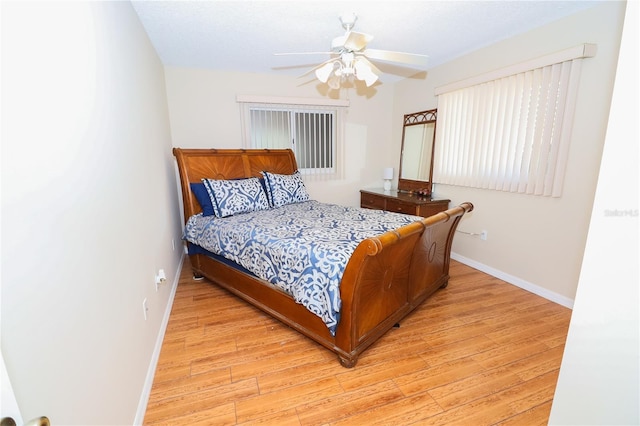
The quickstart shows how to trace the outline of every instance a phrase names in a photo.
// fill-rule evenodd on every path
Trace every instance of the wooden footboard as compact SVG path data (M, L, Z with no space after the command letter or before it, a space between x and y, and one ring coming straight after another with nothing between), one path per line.
M465 213L474 209L470 202L374 238L367 239L358 246L347 266L341 285L341 296L342 300L341 321L336 337L337 352L343 365L347 367L353 366L362 352L439 288L447 285L452 241L459 221Z
M334 337L321 319L278 288L265 281L201 254L193 255L190 260L195 273L205 277L322 345L337 354L342 366L353 367L361 353L435 291L447 284L451 246L456 227L462 216L474 207L468 202L457 207L361 242L354 252L345 270L340 287L342 304L339 323ZM242 177L259 176L262 170L283 174L293 173L296 169L295 158L291 150L209 150L174 148L180 176L185 220L201 211L189 184L199 182L201 178L233 179Z

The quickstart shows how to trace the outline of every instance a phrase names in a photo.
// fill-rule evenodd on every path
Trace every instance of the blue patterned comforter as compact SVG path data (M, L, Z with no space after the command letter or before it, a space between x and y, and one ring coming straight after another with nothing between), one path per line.
M267 210L240 214L224 218L211 216L193 215L187 222L184 238L188 241L239 264L259 277L279 287L323 320L333 336L338 323L341 303L339 285L350 256L361 241L423 218L415 216L322 203L315 201L307 201Z

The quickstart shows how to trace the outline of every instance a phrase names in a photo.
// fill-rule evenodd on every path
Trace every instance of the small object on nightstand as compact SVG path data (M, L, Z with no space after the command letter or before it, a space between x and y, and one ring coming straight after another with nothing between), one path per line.
M418 196L423 197L429 197L431 195L428 189L420 189L418 192Z
M393 174L394 170L392 167L388 167L383 170L384 188L383 186L384 191L390 191L391 187L391 181L393 178Z

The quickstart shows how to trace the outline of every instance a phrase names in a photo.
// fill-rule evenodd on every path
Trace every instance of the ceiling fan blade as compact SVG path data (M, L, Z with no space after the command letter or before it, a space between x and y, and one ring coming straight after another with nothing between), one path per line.
M373 39L373 36L368 34L351 31L348 34L346 39L344 43L344 49L351 51L360 51L365 48L368 43Z
M336 53L334 52L290 52L288 53L274 53L275 56L300 55L332 55Z
M366 49L361 53L370 59L377 60L395 62L417 65L426 66L428 62L428 56L426 55L408 53L373 49Z
M358 55L358 60L363 62L367 64L372 70L375 74L380 75L385 74L379 69L370 61L363 55Z
M335 61L339 59L333 58L330 59L321 63L310 69L303 74L297 77L300 78L301 78L313 72L327 64Z

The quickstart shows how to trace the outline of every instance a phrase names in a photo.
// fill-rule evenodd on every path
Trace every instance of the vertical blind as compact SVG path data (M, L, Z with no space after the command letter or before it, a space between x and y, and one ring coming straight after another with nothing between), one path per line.
M306 175L328 175L337 176L341 175L339 148L339 142L341 138L339 109L335 106L263 103L245 103L242 108L242 118L245 134L243 145L247 148L262 148L275 149L290 148L294 151L299 170Z
M248 123L250 136L249 147L263 149L290 148L294 151L299 170L310 172L333 172L335 161L335 110L320 108L285 106L248 106L248 113L249 119Z
M294 149L299 167L305 169L319 169L332 172L335 164L335 115L332 110L331 112L294 112L293 115L295 124L294 143Z
M581 59L573 58L464 87L439 93L434 176L434 182L439 183L555 197L561 196L564 174L568 153Z

